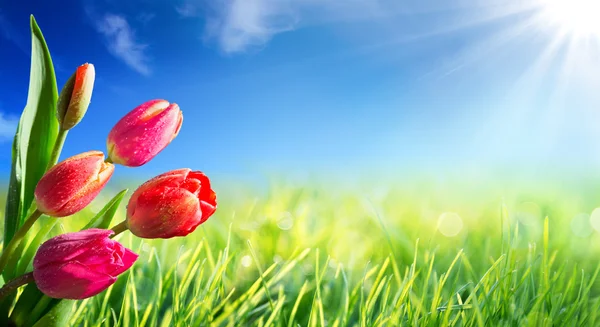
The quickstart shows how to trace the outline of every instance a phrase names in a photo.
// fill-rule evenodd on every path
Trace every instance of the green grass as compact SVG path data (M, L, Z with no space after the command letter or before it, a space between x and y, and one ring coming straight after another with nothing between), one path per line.
M135 238L128 232L117 238L141 255L133 269L103 294L76 303L71 323L80 326L455 326L599 326L600 284L599 271L600 237L580 215L580 225L571 220L580 213L590 214L600 203L600 188L593 183L545 183L474 182L466 177L455 181L432 181L389 182L370 187L320 185L316 183L273 183L262 189L233 184L219 187L219 208L216 215L187 238L148 241ZM440 232L457 225L440 223L439 218L443 212L457 213L464 226L456 236L448 237ZM53 233L84 226L91 210L60 221Z

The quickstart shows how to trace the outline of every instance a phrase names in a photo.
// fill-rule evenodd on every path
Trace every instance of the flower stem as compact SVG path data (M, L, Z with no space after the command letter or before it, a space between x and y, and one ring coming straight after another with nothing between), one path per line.
M60 126L56 141L53 148L50 159L48 163L48 167L45 169L47 170L49 169L57 163L59 159L68 131L69 130L65 130L61 127Z
M0 257L0 275L3 271L12 253L19 245L26 235L29 230L42 214L39 210L35 210L15 234L11 240L2 252L2 254Z
M9 281L1 288L0 289L0 300L2 299L13 292L20 287L26 284L30 283L34 281L33 272L30 272L15 278Z
M127 221L125 220L111 228L115 233L115 234L110 237L113 238L125 231L128 230Z

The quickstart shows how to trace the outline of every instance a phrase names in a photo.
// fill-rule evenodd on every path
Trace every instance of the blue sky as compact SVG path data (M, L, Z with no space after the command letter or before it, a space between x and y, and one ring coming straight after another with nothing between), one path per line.
M46 38L55 63L59 89L77 66L87 61L95 64L97 77L91 107L81 124L71 131L62 157L91 149L104 150L107 132L122 115L146 100L161 98L180 104L185 118L180 135L169 147L143 168L121 170L120 174L151 174L185 166L211 173L233 174L260 171L358 171L487 166L590 167L600 164L600 55L600 28L574 25L547 13L549 0L425 0L415 1L375 0L186 0L164 1L137 0L55 1L4 1L0 8L0 171L9 170L10 138L19 114L25 104L29 74L29 14L34 14Z

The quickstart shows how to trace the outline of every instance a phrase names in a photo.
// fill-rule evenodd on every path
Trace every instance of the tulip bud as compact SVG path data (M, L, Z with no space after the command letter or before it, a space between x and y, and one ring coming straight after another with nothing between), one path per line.
M108 156L112 162L126 166L133 167L141 166L149 161L167 146L177 135L180 129L183 118L182 113L177 104L162 100L151 100L137 107L121 119L113 128L109 134L107 141Z
M95 70L93 65L87 63L77 68L76 72L72 75L64 86L59 96L57 108L57 114L60 126L64 130L69 130L79 123L87 111L91 98L95 77Z
M124 247L120 243L109 238L114 232L110 230L96 229L89 229L78 232L63 234L44 242L38 249L33 262L33 274L36 285L44 294L52 298L73 299L84 299L98 294L116 282L118 276L131 267L138 257L135 253Z
M90 151L69 158L59 163L46 172L37 185L34 194L38 210L47 215L57 217L62 217L70 215L79 211L88 205L98 194L109 180L113 173L114 169L114 165L104 162L104 154L99 151Z
M177 236L184 236L194 231L196 227L208 219L216 211L216 193L212 190L208 177L201 172L188 169L179 169L158 176L141 185L133 194L128 204L127 211L127 226L134 235L143 238L169 238Z

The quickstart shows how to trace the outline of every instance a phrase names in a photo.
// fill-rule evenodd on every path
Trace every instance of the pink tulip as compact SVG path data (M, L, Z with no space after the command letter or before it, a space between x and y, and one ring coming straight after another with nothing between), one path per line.
M71 215L79 211L88 205L99 193L108 181L112 175L114 170L114 165L104 162L104 154L99 151L90 151L69 158L59 163L53 167L41 178L36 187L34 194L38 210L47 215L57 217L62 217Z
M107 141L108 155L112 162L126 166L133 167L141 166L149 161L167 146L177 135L180 129L183 118L182 113L177 104L162 100L151 100L139 106L130 112L119 121L113 128L109 134Z
M130 268L139 256L119 243L109 238L114 232L110 230L92 229L88 230L60 235L47 241L40 246L35 256L33 264L33 273L36 285L43 293L52 298L75 299L82 299L91 297L101 292L116 282L118 276Z
M127 207L127 225L131 232L138 237L147 238L169 238L177 236L184 236L194 231L196 227L208 219L216 211L216 193L212 190L208 177L201 172L188 169L179 169L158 176L141 185L133 194Z

